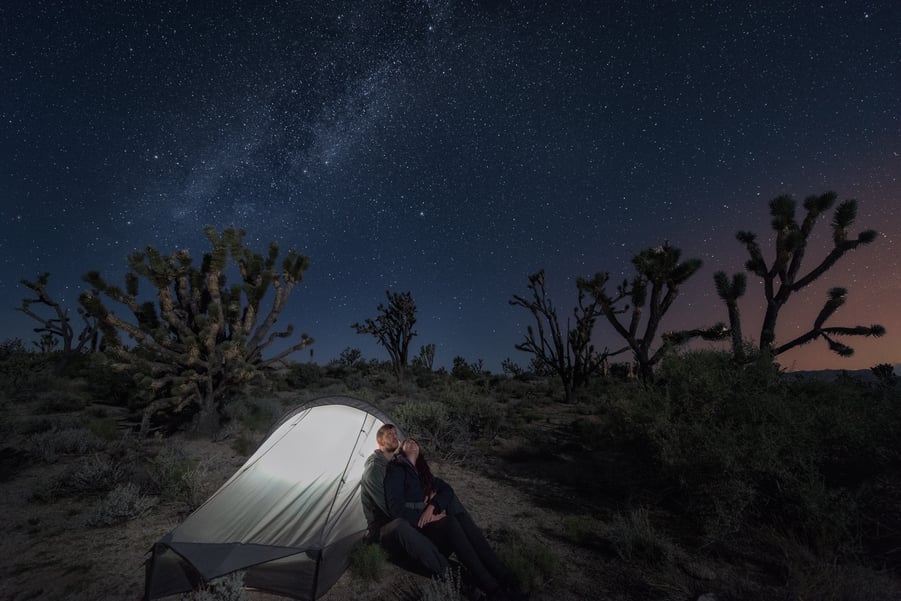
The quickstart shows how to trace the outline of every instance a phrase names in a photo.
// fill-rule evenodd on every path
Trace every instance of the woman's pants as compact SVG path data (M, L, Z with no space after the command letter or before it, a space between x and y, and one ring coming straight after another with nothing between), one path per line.
M493 551L479 528L465 510L458 513L449 510L443 519L428 524L422 531L440 549L445 553L454 552L461 563L465 566L480 589L487 593L491 593L504 583L510 580L510 572Z

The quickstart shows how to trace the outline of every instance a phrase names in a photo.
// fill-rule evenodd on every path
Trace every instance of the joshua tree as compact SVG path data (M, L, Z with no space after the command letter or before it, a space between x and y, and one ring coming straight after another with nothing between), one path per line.
M434 342L420 347L419 354L413 358L413 364L421 367L429 371L433 370L435 354L435 346Z
M701 267L700 259L690 259L680 263L681 251L665 242L662 246L645 249L632 258L632 262L638 273L631 282L625 281L617 287L616 294L612 296L605 291L610 278L608 273L597 273L591 278L579 278L576 283L581 293L590 293L600 311L633 351L640 375L644 380L652 377L654 367L669 348L696 336L713 336L723 328L715 327L711 330L694 330L665 335L660 347L652 353L651 348L663 317L678 296L680 286ZM643 334L638 334L645 306L649 309ZM618 316L631 311L628 324L623 324ZM624 301L630 301L630 305L618 306Z
M84 323L77 337L75 335L68 309L63 307L51 297L47 289L50 274L46 272L39 275L36 281L20 280L21 284L32 290L37 296L23 299L21 306L16 309L38 322L41 326L33 329L35 333L42 334L40 343L35 343L42 352L48 352L56 349L59 341L62 341L62 359L57 365L57 371L62 371L73 354L81 353L90 343L92 349L96 346L98 327L98 322L79 306L77 313ZM55 314L51 317L43 317L34 311L33 305L43 305L50 308Z
M388 351L395 376L398 382L403 382L408 361L409 345L413 337L418 334L412 329L416 321L416 306L410 292L392 293L389 289L386 293L388 305L379 304L377 308L379 315L374 319L367 318L363 323L356 323L351 326L360 334L371 334Z
M352 368L356 367L362 363L362 351L358 348L347 347L338 355L337 364L343 367Z
M845 327L824 327L825 321L845 302L847 291L843 288L833 288L828 291L828 297L809 331L781 345L776 345L776 327L780 311L794 293L809 285L831 268L847 252L874 241L878 234L873 230L866 230L850 239L847 231L856 219L858 201L851 199L843 201L836 207L831 224L833 247L817 266L802 276L800 272L810 235L820 215L832 208L836 200L836 193L829 192L807 197L803 204L806 214L800 225L795 218L796 201L790 196L780 196L770 201L771 225L776 234L776 254L771 266L767 266L754 233L740 230L736 236L748 251L750 258L745 265L747 270L763 279L766 309L761 328L759 344L761 349L769 349L773 356L821 337L825 340L831 350L842 356L850 356L854 349L833 339L834 335L857 336L882 336L886 330L880 325ZM736 274L729 286L725 272L717 272L714 277L718 293L728 306L734 349L739 360L742 346L740 321L736 303L745 290L744 274Z
M744 345L738 300L745 293L747 282L746 275L742 273L734 274L730 282L726 272L719 271L714 274L715 285L718 295L726 303L730 327L729 331L734 355L736 360L740 361L744 360Z
M213 250L204 256L200 267L195 267L187 249L166 256L152 247L129 255L130 270L125 276L125 290L106 283L96 271L83 276L98 292L84 293L80 301L89 313L99 319L116 369L130 371L146 395L142 431L148 430L150 417L157 413L197 412L197 428L203 431L213 431L219 427L225 395L246 383L287 356L312 344L313 340L302 333L299 342L265 359L262 354L277 339L290 337L294 329L290 325L283 331L273 331L274 325L309 264L308 257L290 251L277 268L278 244L270 243L267 257L254 253L243 244L244 231L229 227L219 236L213 227L206 227L204 232ZM131 311L135 320L129 321L107 309L100 294ZM139 280L141 276L150 282L157 303L139 301ZM240 283L227 287L225 273L231 259L241 277ZM135 342L136 347L130 351L119 341L120 330ZM262 301L271 287L274 297L266 313Z
M563 384L565 400L570 403L576 391L587 383L592 375L598 371L610 352L597 353L591 341L592 332L597 319L601 314L598 301L588 302L586 290L580 286L578 290L578 306L572 310L574 323L572 330L568 319L565 331L561 329L556 309L546 292L544 270L529 276L530 299L515 294L509 304L524 307L532 313L536 327L528 326L525 340L514 348L533 355L533 365L541 372L548 371L558 376Z

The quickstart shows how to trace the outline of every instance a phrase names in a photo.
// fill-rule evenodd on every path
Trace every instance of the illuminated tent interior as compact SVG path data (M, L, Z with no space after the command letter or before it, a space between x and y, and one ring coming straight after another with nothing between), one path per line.
M378 409L364 402L344 397L329 397L307 403L289 412L245 464L197 510L154 545L146 565L145 601L188 591L210 580L243 570L245 587L303 600L314 600L326 593L347 567L350 550L365 535L366 525L360 500L360 482L366 457L377 447L376 432L389 419Z

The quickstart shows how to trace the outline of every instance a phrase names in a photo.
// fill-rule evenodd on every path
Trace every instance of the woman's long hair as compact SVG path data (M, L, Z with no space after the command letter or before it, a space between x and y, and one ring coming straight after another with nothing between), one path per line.
M410 437L404 440L404 444L409 440L416 442L419 449L419 454L414 466L419 476L425 496L428 497L435 491L434 482L434 478L427 461L422 447L419 443L417 439ZM400 448L403 449L403 443Z

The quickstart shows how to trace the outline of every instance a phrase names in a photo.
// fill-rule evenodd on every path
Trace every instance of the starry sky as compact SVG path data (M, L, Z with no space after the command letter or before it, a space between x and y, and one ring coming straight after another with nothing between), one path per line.
M874 243L853 252L784 309L776 342L807 331L831 286L849 287L848 303L830 320L831 325L883 324L889 332L881 339L847 339L857 352L847 360L828 353L822 340L779 357L787 369L865 368L881 362L901 363L901 36L901 5L892 0L799 2L358 0L238 2L82 2L35 0L0 4L0 318L6 338L34 339L33 323L14 309L29 292L18 282L50 271L50 293L74 311L84 272L98 269L108 281L122 284L128 254L151 245L167 253L186 247L198 260L208 248L202 227L242 226L248 243L262 253L271 239L311 257L311 266L280 321L315 337L314 359L322 364L349 347L362 348L365 358L388 358L371 337L355 334L350 324L375 315L387 289L412 292L419 311L413 354L424 344L436 343L436 364L448 366L457 355L496 371L505 357L527 366L529 356L514 349L531 320L524 309L507 304L513 294L526 294L528 274L545 268L549 291L562 316L576 303L575 277L608 270L615 281L632 274L630 257L665 240L704 262L664 321L664 329L705 326L728 318L711 282L714 271L741 272L747 255L734 236L739 229L758 232L768 261L773 257L767 201L783 193L802 198L829 190L860 201L855 233L872 228L881 233ZM762 284L752 275L741 306L747 336L759 337ZM807 255L809 267L829 250L829 215L825 215ZM603 320L595 328L598 348L622 345Z

